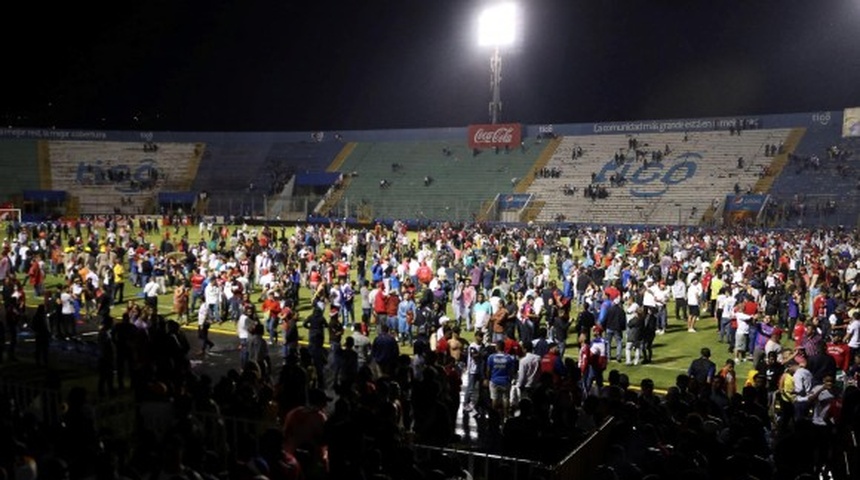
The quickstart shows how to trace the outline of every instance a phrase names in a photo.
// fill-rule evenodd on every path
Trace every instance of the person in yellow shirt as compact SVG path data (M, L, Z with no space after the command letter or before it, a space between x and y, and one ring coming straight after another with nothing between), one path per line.
M115 306L124 302L124 285L125 269L120 259L118 258L114 260L113 273L113 287L112 291L113 303Z
M713 317L719 321L721 312L717 312L717 299L722 289L725 285L725 283L722 279L722 273L721 268L717 268L717 273L711 280L709 287L710 292L709 299L709 304L708 308Z

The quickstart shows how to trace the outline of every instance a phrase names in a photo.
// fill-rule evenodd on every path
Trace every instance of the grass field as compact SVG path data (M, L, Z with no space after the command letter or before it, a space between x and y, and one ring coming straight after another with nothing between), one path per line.
M669 304L669 326L665 335L659 336L655 339L653 363L648 365L628 366L611 361L607 370L616 369L628 375L632 386L638 385L643 378L651 378L658 389L664 389L674 384L677 375L686 371L691 361L699 356L699 352L702 347L709 347L713 353L711 359L720 367L730 355L727 351L726 345L718 343L716 323L713 318L708 317L699 321L696 333L687 333L685 321L673 318L674 305ZM159 313L170 318L173 314L172 290L159 297ZM304 318L310 313L309 290L303 286L300 292L300 315ZM577 358L579 351L573 334L569 336L566 356ZM138 298L141 290L133 287L127 280L125 290L126 299ZM750 368L749 362L737 365L737 375L741 382L745 378ZM236 329L230 322L214 327L213 331L234 334ZM56 276L49 276L46 281L46 286L58 286L63 284L64 278ZM34 309L40 300L34 297L32 289L27 285L28 305ZM189 228L189 236L192 244L200 239L196 228ZM111 312L117 318L122 315L125 306L115 306ZM159 244L160 234L152 234L146 240ZM465 332L464 337L471 341L473 334ZM255 292L251 298L256 301L261 293ZM357 299L356 311L360 312L360 299ZM356 274L353 269L351 275L354 279ZM572 313L573 317L578 313L575 309ZM555 276L555 265L552 269ZM449 304L449 315L452 310Z

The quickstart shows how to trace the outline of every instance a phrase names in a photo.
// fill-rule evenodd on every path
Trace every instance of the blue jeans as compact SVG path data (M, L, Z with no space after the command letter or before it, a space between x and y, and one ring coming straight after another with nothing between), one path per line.
M615 357L618 362L621 362L623 347L623 331L611 330L607 329L606 334L607 350L609 355L611 356L612 348L612 344L613 338L617 340L616 349L616 357Z
M377 316L377 333L381 333L382 324L383 325L388 325L388 318L386 314L379 314L379 313L375 316Z
M479 396L480 376L476 373L471 373L467 375L467 384L464 396L464 400L465 404L470 405L476 404Z
M599 390L603 388L603 374L602 370L599 370L592 365L587 366L586 376L583 380L583 390L586 395L590 392L592 385L596 383Z
M820 292L820 287L810 287L808 297L809 297L808 304L808 314L810 318L811 318L817 315L817 312L814 312L813 302Z
M278 319L274 316L270 316L267 320L266 326L269 336L271 343L277 343L278 337Z
M665 331L667 327L667 308L664 306L660 306L657 312L658 328Z
M399 339L401 342L405 342L412 343L412 330L406 318L398 318L398 327Z
M202 291L196 292L192 289L191 297L190 312L196 312L197 302L199 301L204 302L204 292Z
M467 306L463 306L461 309L461 315L465 322L465 326L466 330L472 330L471 307Z
M344 327L347 327L354 323L355 321L353 310L353 302L352 301L348 302L345 302L341 310L341 314Z
M249 357L250 353L248 349L248 340L243 338L239 339L240 353L240 365L243 369L245 364L249 361Z
M719 337L718 339L721 343L725 337L727 343L731 344L734 340L734 336L730 336L731 330L731 318L724 317L720 319L719 330Z

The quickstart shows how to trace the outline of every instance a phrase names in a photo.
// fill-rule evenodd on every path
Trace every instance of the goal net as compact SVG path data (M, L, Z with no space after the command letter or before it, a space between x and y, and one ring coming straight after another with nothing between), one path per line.
M0 222L4 223L9 222L14 222L21 223L22 219L22 210L14 208L0 208Z

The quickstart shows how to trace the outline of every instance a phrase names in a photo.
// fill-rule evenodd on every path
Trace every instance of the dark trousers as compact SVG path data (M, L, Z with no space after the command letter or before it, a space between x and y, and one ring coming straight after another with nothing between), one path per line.
M120 283L115 283L113 287L112 292L113 303L116 305L124 302L124 282L118 282Z
M0 362L3 361L6 348L6 325L4 321L0 321Z
M686 299L682 298L677 298L679 299L675 299L675 317L685 322L686 322L688 314L687 303Z
M201 346L201 354L205 354L207 348L211 349L215 345L209 338L209 334L210 324L207 322L198 327L198 336L200 340Z
M131 353L121 349L117 349L116 369L117 375L117 383L120 390L125 389L125 384L126 372L131 376L132 368L132 358Z
M7 320L6 329L6 337L8 337L8 357L11 361L16 359L17 338L18 334L18 324L17 320Z
M113 359L100 359L98 369L99 374L98 385L98 392L99 396L103 396L106 394L112 395L115 393L113 377L114 377L114 364Z
M37 333L35 340L35 344L34 359L36 364L48 365L48 355L50 339L50 334L46 332L42 333Z

